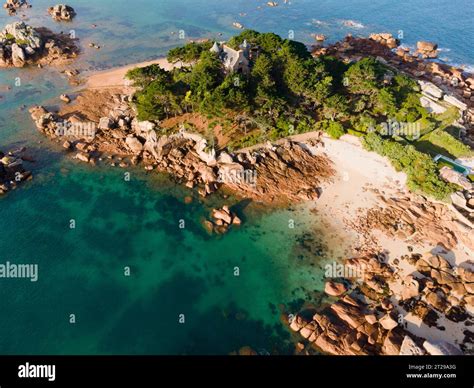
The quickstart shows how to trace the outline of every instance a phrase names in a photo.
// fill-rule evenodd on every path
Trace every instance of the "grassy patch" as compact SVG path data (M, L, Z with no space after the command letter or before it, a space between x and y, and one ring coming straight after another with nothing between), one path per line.
M438 154L442 154L451 158L454 159L472 154L470 148L452 135L444 130L439 128L424 136L415 144L417 149L421 151L429 154L433 157Z

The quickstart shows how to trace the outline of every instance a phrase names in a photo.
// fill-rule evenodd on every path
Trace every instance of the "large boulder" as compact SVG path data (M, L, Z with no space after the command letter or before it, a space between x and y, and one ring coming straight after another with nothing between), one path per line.
M297 332L307 325L309 322L304 318L298 315L295 315L290 321L290 327L293 331Z
M410 275L404 279L404 286L402 290L402 296L401 294L402 300L410 299L419 295L419 282Z
M12 51L12 60L13 66L18 67L22 67L25 65L26 59L25 53L23 49L16 43L15 43L11 45Z
M418 42L417 43L417 49L416 53L421 55L424 58L436 58L438 55L438 45L434 43L425 41L420 41Z
M223 152L220 153L218 157L218 163L228 164L232 164L234 161L232 157L232 156L227 153L223 151Z
M346 286L342 283L331 281L327 281L325 284L325 293L331 296L339 296L345 293L347 290Z
M224 209L214 209L212 212L212 217L217 220L221 220L225 223L230 225L232 222L232 216L230 212L223 208Z
M6 3L2 6L6 9L10 16L14 15L16 14L18 9L22 7L30 7L26 0L6 0Z
M436 309L440 311L444 311L446 309L447 305L446 299L444 295L441 290L438 290L434 291L428 291L425 296L426 300L426 302L432 306Z
M137 154L137 155L141 153L143 149L143 146L139 139L138 139L132 135L129 135L125 140L125 142L131 151L132 153Z
M392 330L399 325L398 324L390 315L391 314L385 314L379 321L379 322L385 330Z
M469 262L465 262L459 267L457 269L459 276L464 282L469 283L474 283L474 264Z
M331 305L331 308L336 315L343 321L353 328L357 328L363 325L366 321L365 317L360 307L357 307L340 302Z
M382 349L384 354L387 355L399 355L403 339L402 338L399 334L393 331L390 331L387 335L384 340Z
M455 283L459 281L458 280L451 272L435 269L433 268L431 271L431 277L436 280L438 284L442 285Z
M426 352L417 345L416 344L411 337L410 337L406 335L405 336L402 342L400 350L399 355L422 355Z
M114 124L113 120L108 117L103 117L99 119L98 129L102 130L106 130L111 129L114 125Z
M23 22L17 22L6 25L4 29L0 34L0 39L5 39L12 36L15 42L22 42L22 45L28 46L35 50L42 47L42 41L40 36L36 30L32 27L28 25Z
M369 39L373 40L391 49L398 47L399 43L399 41L395 38L394 38L392 34L388 33L374 33L369 36Z
M87 162L86 163L90 161L90 157L87 153L81 152L80 152L76 154L75 158L80 161L85 162Z
M440 177L447 182L455 184L461 187L466 190L472 190L473 188L473 184L462 174L458 172L447 166L445 166L440 169Z

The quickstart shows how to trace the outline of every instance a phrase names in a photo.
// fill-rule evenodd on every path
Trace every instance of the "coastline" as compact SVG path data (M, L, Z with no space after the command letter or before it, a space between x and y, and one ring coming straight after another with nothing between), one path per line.
M323 228L334 240L335 245L341 234L354 237L353 255L363 254L369 251L373 252L388 251L390 266L402 256L414 252L421 253L436 249L439 233L434 235L424 245L400 236L389 236L390 229L371 230L369 234L360 233L354 225L358 223L360 217L364 217L368 211L386 204L387 198L409 196L408 191L405 187L406 177L404 173L397 173L386 159L376 154L364 150L355 136L345 135L339 140L322 137L320 132L311 132L276 141L284 146L289 141L293 142L313 156L328 158L335 173L330 180L320 182L319 188L322 192L315 198L308 195L309 202L317 216L321 218ZM158 64L168 70L174 67L163 58L99 72L90 76L85 84L88 91L109 90L117 101L113 105L127 105L132 90L125 80L125 73L132 68ZM429 338L451 342L455 341L459 344L462 340L462 329L444 331L438 330L431 333ZM451 264L458 266L474 255L472 251L449 246L449 251L457 260ZM246 155L251 151L266 152L270 154L275 146L260 144L247 149L236 151L237 155ZM83 161L92 161L83 153L77 153L76 158ZM198 143L203 139L189 133L189 140ZM216 188L206 186L205 196L214 192ZM400 273L408 277L409 268L405 267ZM415 327L416 318L411 329L413 333L421 334ZM74 103L65 110L73 113L75 109ZM188 181L185 185L192 189L195 184ZM432 204L425 198L421 198L422 204ZM128 94L127 98L122 98L121 93ZM127 167L125 163L121 162L119 167ZM236 163L231 157L229 164ZM197 153L204 151L204 145ZM95 117L98 122L101 115ZM201 158L208 156L200 154ZM85 116L90 118L86 111ZM109 116L105 110L104 115ZM153 166L150 171L157 167ZM228 158L227 153L224 158Z
M130 64L130 65L123 66L97 72L93 72L88 76L84 86L87 89L104 89L125 87L129 86L125 76L128 71L135 68L139 68L157 64L165 70L169 71L175 66L167 61L166 57L160 57L154 60Z

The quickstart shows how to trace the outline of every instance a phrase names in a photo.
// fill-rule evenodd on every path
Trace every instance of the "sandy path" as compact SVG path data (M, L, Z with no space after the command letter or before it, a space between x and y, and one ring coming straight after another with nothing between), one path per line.
M145 67L153 64L157 64L165 70L169 71L174 68L174 65L168 62L166 58L158 58L158 59L150 61L132 64L95 73L90 76L87 81L85 87L89 89L99 89L110 88L125 87L129 86L129 81L124 77L129 70L139 67Z

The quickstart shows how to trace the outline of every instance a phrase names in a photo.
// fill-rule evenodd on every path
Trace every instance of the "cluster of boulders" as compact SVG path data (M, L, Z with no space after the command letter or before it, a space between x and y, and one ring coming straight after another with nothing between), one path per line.
M21 154L25 151L24 147L23 149L12 151L5 154L0 151L0 195L4 194L9 191L16 188L18 184L32 178L31 173L24 168L23 164L23 160L21 158Z
M455 324L472 318L474 297L472 287L474 278L473 263L466 263L455 269L441 256L431 254L406 256L402 258L412 265L413 272L405 276L398 266L399 260L394 261L394 266L389 264L385 255L369 254L347 260L345 264L357 277L330 279L326 282L325 293L338 300L320 311L308 309L301 311L294 316L290 315L289 325L292 330L298 333L322 352L337 355L350 355L383 354L388 355L461 354L461 350L468 351L469 333L465 332L464 343L460 344L421 338L409 332L407 320L409 313L427 325L443 329L438 321L440 314Z
M474 146L474 76L463 69L445 64L424 59L431 58L436 54L436 44L427 42L418 42L418 50L412 53L408 47L398 46L399 41L389 34L381 34L373 34L368 38L355 37L351 35L346 36L343 40L325 47L315 46L313 50L313 56L328 55L334 56L344 61L357 61L364 57L371 56L412 76L417 79L427 81L440 88L446 97L442 97L448 104L453 105L460 109L462 115L460 123L466 125L468 143Z
M77 55L78 50L73 41L68 35L57 35L46 29L42 28L35 28L23 22L16 22L8 25L0 32L0 67L22 67L28 64L51 64L67 60L73 58Z
M80 160L91 162L109 160L112 165L117 165L116 155L121 158L119 164L122 168L128 165L124 158L131 158L130 163L135 164L142 162L147 170L157 170L169 173L181 183L190 188L194 188L204 197L215 192L223 185L243 196L266 202L313 200L319 198L319 188L322 182L331 178L333 170L328 159L322 155L314 155L300 144L286 141L276 145L269 144L261 149L233 154L224 151L216 152L202 135L184 132L168 135L160 134L161 129L153 122L138 122L126 95L112 94L109 90L94 93L95 98L104 94L101 100L82 96L77 97L75 105L65 106L72 114L63 115L50 112L43 107L34 107L29 111L38 129L49 137L63 143L65 148L77 151L76 157ZM94 127L93 134L87 139L81 133L65 138L63 132L58 132L58 126L64 128L83 128L92 123ZM90 114L87 118L79 117L77 113L86 111ZM74 135L74 131L66 130L67 135ZM78 108L78 104L83 104L82 109Z
M27 57L33 57L39 53L43 48L43 42L39 33L32 27L22 22L18 22L6 25L2 32L0 34L0 67L14 66L17 67L23 67L27 62Z
M376 254L350 260L347 265L359 266L363 267L364 281L363 286L357 287L354 279L328 280L325 287L326 293L338 300L321 311L304 310L291 317L289 324L292 330L298 333L322 352L335 355L364 355L385 354L389 355L408 354L423 354L422 345L419 339L415 336L410 335L398 321L399 319L393 305L388 298L390 289L384 279L392 274L392 270Z
M438 54L438 45L435 43L424 41L418 41L417 44L417 48L415 54L422 55L420 56L424 59L432 59L437 58Z
M474 225L474 191L472 188L468 190L466 188L465 190L456 192L451 195L451 199L453 207L456 211L462 214L465 218L465 219L469 221L471 225Z
M443 166L440 170L440 177L447 182L452 183L460 187L461 189L451 195L451 199L454 210L460 213L465 221L470 227L474 228L474 184L465 175L458 172L447 166Z
M208 233L224 234L228 231L231 226L240 226L242 222L240 218L225 205L220 209L213 209L211 215L211 220L206 219L203 221L203 225Z
M400 43L398 39L394 38L392 34L388 33L374 33L369 36L369 39L373 40L391 49L398 47Z
M474 251L474 241L471 236L474 231L474 225L471 220L458 211L452 206L448 206L443 203L432 202L422 196L411 193L400 193L396 197L377 194L381 204L370 209L365 213L360 215L355 223L349 225L362 236L370 236L374 230L379 230L389 236L393 236L415 244L431 243L435 245L440 243L449 249L453 248L460 242Z
M29 8L31 7L26 0L6 0L6 3L3 4L3 8L7 11L10 16L15 15L20 8Z
M63 4L59 4L48 8L48 12L55 21L71 21L74 17L76 15L75 11L71 6Z
M442 256L438 254L427 253L422 255L414 256L407 258L410 264L414 265L419 274L416 281L418 285L418 294L412 296L406 304L410 309L417 310L417 304L425 304L439 312L444 314L447 318L453 321L463 321L470 315L474 315L474 262L464 262L460 266L454 267ZM423 319L427 314L426 307L421 317Z

